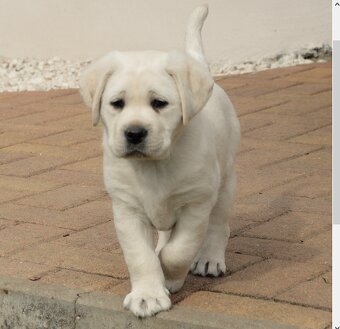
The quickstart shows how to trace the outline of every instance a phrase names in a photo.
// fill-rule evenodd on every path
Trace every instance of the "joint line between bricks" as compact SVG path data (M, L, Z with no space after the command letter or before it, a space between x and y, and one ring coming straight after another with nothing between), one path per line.
M291 302L280 300L275 299L270 297L260 296L255 296L250 294L246 294L231 292L223 292L216 290L208 290L215 293L219 293L225 295L229 295L241 297L245 297L258 300L266 301L270 301L279 304L286 304L290 305L299 306L306 308L319 310L326 311L330 311L332 310L326 307L319 307L306 304Z
M245 113L237 116L240 118L242 117L242 118L250 115L264 111L268 109L277 107L291 102L291 100L286 100L288 101L283 101L276 104L270 105L248 113Z
M288 210L286 213L278 216L269 220L261 222L257 225L252 226L254 227L249 227L234 235L231 237L241 236L239 237L252 238L263 240L275 241L291 243L296 243L301 245L305 242L319 235L329 231L332 226L330 225L324 226L326 227L321 228L319 232L313 234L313 233L305 237L305 239L297 241L293 240L281 239L265 237L261 236L243 234L246 233L250 229L255 228L262 225L262 224L267 223L283 215L293 212L292 210Z
M1 147L0 148L0 149L4 149L8 147L13 147L13 146L22 144L29 143L35 140L48 137L55 135L56 135L67 132L73 130L71 129L68 129L55 133L48 134L41 136L30 139L31 138L15 143L11 144ZM33 143L33 144L37 145L41 145L39 144L37 144ZM13 132L16 132L16 130L13 130ZM45 145L49 145L47 144L42 144ZM33 155L33 157L35 156L37 155ZM16 161L18 160L13 160Z
M23 196L9 200L8 200L1 202L0 201L0 205L6 204L9 203L13 203L15 204L16 202L21 200L27 198L39 195L45 193L50 192L48 191L53 191L58 189L73 184L63 184L63 185L52 188L48 190L38 192ZM12 177L16 177L18 176L11 175L7 175L6 176ZM40 207L34 207L37 208L42 208ZM35 206L31 206L29 207L33 207Z
M64 164L59 164L55 166L32 173L31 175L25 176L23 176L27 178L42 174L43 173L57 169L61 168L61 167L70 165L74 164L78 162L84 161L96 158L100 156L101 155L96 155L94 156L86 157L80 160L75 160L63 163ZM14 175L7 175L10 176L16 176ZM21 175L20 177L22 177ZM72 185L71 183L70 185Z
M257 192L253 192L243 196L240 198L239 203L242 203L251 197L256 196L263 193L275 188L288 184L294 181L309 177L311 175L305 174L300 174L299 176L292 178L269 187L265 188L262 189Z
M318 271L317 273L308 277L308 279L298 281L286 288L280 290L275 293L272 298L275 299L279 297L279 295L280 295L293 289L299 285L303 283L312 281L318 278L322 277L322 276L330 271L330 267L326 270Z
M311 114L323 109L328 109L332 107L332 103L330 103L326 105L323 105L317 108L307 112L303 113L298 114L298 116L304 116L302 117L306 116L306 113L309 114Z
M66 129L66 130L61 131L49 134L48 134L44 136L37 137L29 140L27 141L32 142L33 140L33 142L40 139L49 137L54 136L56 136L64 133L67 132L74 130L75 129L67 128ZM40 144L34 143L36 145L42 145ZM49 144L42 144L43 145L51 145ZM54 146L56 145L52 145L50 146Z
M244 237L249 237L247 236L243 236L242 234L250 229L255 228L262 225L263 224L270 222L273 220L281 217L288 214L288 213L292 212L291 210L287 210L282 213L269 218L263 221L255 222L253 222L246 226L247 227L242 228L230 237L235 237L239 235L240 234ZM273 240L275 240L274 238ZM281 241L280 239L279 241Z
M313 96L323 93L323 92L327 92L332 90L332 88L325 88L327 89L323 89L323 90L312 93L309 95Z
M79 113L75 114L72 114L66 115L61 118L59 118L43 121L34 124L30 124L38 127L43 125L49 122L54 122L60 120L72 118L78 116L85 114L83 113ZM37 114L48 113L48 110L41 110L43 111L39 111L27 114L21 115L19 115L15 117L9 118L2 120L2 123L8 123L5 121L9 121L13 119L20 118L18 117L24 118L33 114ZM15 127L15 124L14 125Z
M268 168L267 167L281 163L292 160L315 153L319 151L324 149L324 146L320 146L314 150L312 150L308 152L304 152L303 154L299 154L293 155L289 157L283 158L279 160L268 163L263 165L259 167L260 171L262 169ZM306 154L307 153L309 154Z
M291 136L288 137L283 139L283 141L288 141L294 138L302 136L318 130L324 128L328 126L332 126L332 123L329 123L322 125L316 128L314 128L310 130L304 131L306 132L301 133Z
M290 88L296 87L302 85L306 83L301 82L297 82L293 84L286 87L279 87L264 93L254 96L255 99L265 95L265 96L275 93L279 91L286 90Z

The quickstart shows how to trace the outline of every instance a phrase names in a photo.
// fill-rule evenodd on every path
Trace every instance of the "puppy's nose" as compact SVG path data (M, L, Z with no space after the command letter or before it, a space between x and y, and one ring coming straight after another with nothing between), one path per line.
M127 141L132 144L138 144L142 142L146 137L148 133L148 132L145 128L138 126L131 126L124 131L125 136Z

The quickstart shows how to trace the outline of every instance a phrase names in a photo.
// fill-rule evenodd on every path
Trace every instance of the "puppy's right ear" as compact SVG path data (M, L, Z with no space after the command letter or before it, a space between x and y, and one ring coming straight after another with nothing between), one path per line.
M113 52L97 60L91 64L84 70L80 77L79 82L80 92L85 103L92 111L92 122L95 127L100 119L100 113L101 101L102 95L105 89L106 84L108 80L112 74L116 65L116 54L117 53Z

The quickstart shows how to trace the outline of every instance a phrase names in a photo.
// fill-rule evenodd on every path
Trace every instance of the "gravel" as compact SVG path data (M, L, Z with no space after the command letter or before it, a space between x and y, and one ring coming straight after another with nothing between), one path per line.
M80 73L91 61L90 59L85 61L74 61L66 60L56 57L46 60L42 60L27 58L10 58L0 57L0 92L9 91L43 90L58 89L77 88ZM323 46L306 49L301 49L292 53L282 53L275 56L262 59L258 61L251 61L235 64L228 63L227 61L222 61L211 63L211 70L214 75L219 75L240 74L259 71L274 68L291 66L301 64L307 64L315 62L325 62L331 57L332 51L330 45L321 45Z

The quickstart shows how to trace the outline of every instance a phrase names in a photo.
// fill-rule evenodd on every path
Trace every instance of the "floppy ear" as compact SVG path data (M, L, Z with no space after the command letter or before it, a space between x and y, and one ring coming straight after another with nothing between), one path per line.
M116 59L115 52L113 52L97 60L84 70L80 77L79 82L80 92L83 98L84 102L88 107L92 109L92 122L95 127L98 124L100 117L101 98L105 88L107 81L112 74L115 66Z
M211 95L214 82L207 68L202 65L197 61L188 55L177 52L169 53L169 60L167 70L168 74L172 76L175 81L181 101L182 111L182 119L183 125L187 125L190 120L198 113L200 112L207 102Z

